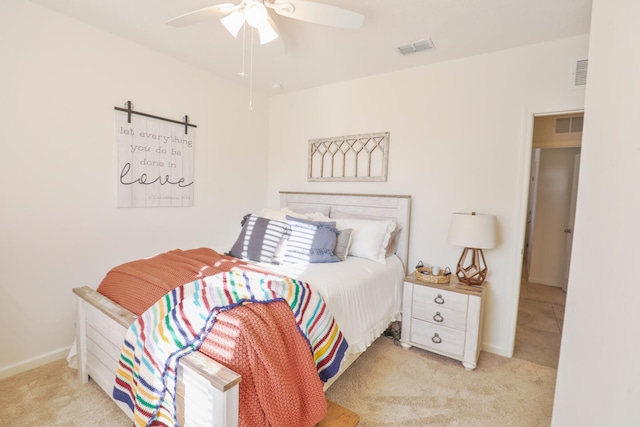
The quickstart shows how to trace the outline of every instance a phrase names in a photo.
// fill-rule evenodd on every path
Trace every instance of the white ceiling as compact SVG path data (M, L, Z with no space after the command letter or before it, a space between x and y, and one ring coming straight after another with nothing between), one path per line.
M253 89L273 94L272 83L281 83L285 92L457 58L589 33L592 0L316 0L324 3L349 9L365 15L364 25L358 30L338 29L290 19L271 13L281 35L280 42L254 46L253 69ZM235 39L215 20L178 29L164 23L170 19L193 10L224 2L240 3L240 0L30 0L36 3L122 37L209 70L225 79L249 86L249 78L237 75L242 69L242 37ZM399 55L397 46L427 38L432 39L435 49L406 56ZM248 56L245 69L249 70Z

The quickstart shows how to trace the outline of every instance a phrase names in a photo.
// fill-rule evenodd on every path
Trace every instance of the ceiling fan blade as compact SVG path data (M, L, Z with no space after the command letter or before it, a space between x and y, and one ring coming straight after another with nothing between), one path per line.
M313 23L318 24L336 27L356 29L361 27L364 20L364 15L345 9L325 4L302 0L291 0L285 1L281 0L277 0L273 3L265 2L265 5L273 9L277 14L291 18Z
M166 24L178 27L183 27L209 20L220 18L222 14L231 12L240 7L230 3L223 3L189 12L174 18L166 22Z

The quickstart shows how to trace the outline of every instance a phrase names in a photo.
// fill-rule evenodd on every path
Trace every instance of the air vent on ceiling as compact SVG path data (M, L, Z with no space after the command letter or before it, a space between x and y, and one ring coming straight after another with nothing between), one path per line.
M582 59L575 61L573 72L573 86L578 87L585 86L587 81L588 59Z
M428 50L432 49L435 47L431 39L425 39L423 40L415 41L405 45L399 46L397 49L402 55L406 55Z

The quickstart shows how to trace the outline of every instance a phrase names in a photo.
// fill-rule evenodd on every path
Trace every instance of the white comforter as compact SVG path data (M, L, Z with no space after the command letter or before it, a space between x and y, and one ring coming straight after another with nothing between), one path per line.
M381 335L391 322L401 319L401 298L404 275L403 263L394 255L387 258L385 265L362 258L349 256L346 261L336 263L300 264L292 264L276 266L265 264L258 264L262 267L306 282L320 292L349 344L348 354L363 352L373 341Z

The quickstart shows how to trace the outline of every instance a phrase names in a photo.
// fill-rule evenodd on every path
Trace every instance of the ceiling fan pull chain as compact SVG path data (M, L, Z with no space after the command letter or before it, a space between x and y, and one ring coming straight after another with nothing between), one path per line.
M248 76L247 75L245 71L246 48L246 23L244 23L243 26L243 36L242 45L243 49L242 50L242 71L238 74L243 77L244 77Z
M251 35L250 57L250 65L249 80L250 78L249 87L249 111L252 111L252 101L253 79L253 58L254 36L254 32L252 28Z

